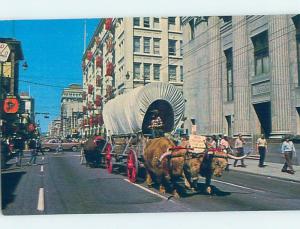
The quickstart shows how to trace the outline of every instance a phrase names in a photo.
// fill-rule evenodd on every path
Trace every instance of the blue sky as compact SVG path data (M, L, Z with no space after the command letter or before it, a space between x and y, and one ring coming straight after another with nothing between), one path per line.
M31 20L9 21L0 21L0 37L12 37L22 42L22 47L24 55L29 67L25 72L20 66L20 80L30 81L45 84L49 84L56 87L49 87L26 83L20 81L19 92L29 92L35 99L36 112L50 112L50 118L46 119L41 115L37 115L36 120L40 121L42 132L46 131L48 127L49 122L58 116L60 112L60 98L62 90L60 87L66 87L72 83L77 83L82 84L81 60L83 52L83 43L84 19L74 19L70 20ZM99 19L87 19L87 46L97 26Z

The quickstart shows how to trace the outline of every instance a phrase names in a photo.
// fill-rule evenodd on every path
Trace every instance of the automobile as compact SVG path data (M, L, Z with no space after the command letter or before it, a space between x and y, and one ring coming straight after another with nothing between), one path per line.
M80 143L78 142L64 140L54 139L50 139L50 140L43 142L42 142L41 146L43 151L47 152L54 151L57 149L60 144L61 144L62 150L70 150L74 152L79 150L80 146Z

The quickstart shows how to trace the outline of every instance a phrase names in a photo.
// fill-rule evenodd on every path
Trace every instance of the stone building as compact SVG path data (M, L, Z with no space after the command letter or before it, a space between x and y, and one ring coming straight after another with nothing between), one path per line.
M61 136L61 120L59 116L58 118L57 118L53 120L52 121L48 126L48 137L51 137L56 138Z
M85 90L84 99L84 103L85 119L83 124L85 128L84 133L88 135L103 133L103 126L102 112L103 106L108 100L139 86L152 82L168 82L178 87L182 88L183 84L182 45L182 32L181 28L180 17L133 17L128 18L113 18L102 19L97 28L83 56L83 86Z
M195 118L198 125L198 132L202 134L216 134L223 133L231 136L240 133L246 136L263 133L269 137L279 137L285 134L300 134L300 93L299 89L300 81L299 61L300 55L300 15L285 15L271 16L256 15L258 16L194 17L182 17L183 31L183 59L185 80L184 87L184 95L187 101L186 106L186 128L190 128L190 119Z
M81 131L81 123L83 118L82 101L82 97L83 91L81 85L76 84L72 84L68 86L70 87L64 89L62 93L61 100L61 133L63 137L66 137L74 135L78 135Z
M35 103L34 98L27 93L26 92L22 92L21 94L20 92L20 113L27 116L31 122L35 123Z

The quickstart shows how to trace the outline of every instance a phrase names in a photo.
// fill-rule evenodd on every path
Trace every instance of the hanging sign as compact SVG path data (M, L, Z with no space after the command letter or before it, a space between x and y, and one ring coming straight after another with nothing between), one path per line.
M7 98L4 100L3 107L5 113L17 113L19 109L19 102L17 98L13 97L9 98Z
M5 43L0 43L0 62L6 62L10 54L10 50L9 46Z

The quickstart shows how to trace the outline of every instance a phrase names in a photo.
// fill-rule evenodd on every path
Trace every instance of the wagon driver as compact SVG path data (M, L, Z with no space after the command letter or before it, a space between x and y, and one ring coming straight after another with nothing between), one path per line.
M149 127L152 131L152 138L154 138L159 137L163 135L163 124L162 120L158 114L158 112L155 112L152 117L151 124Z

